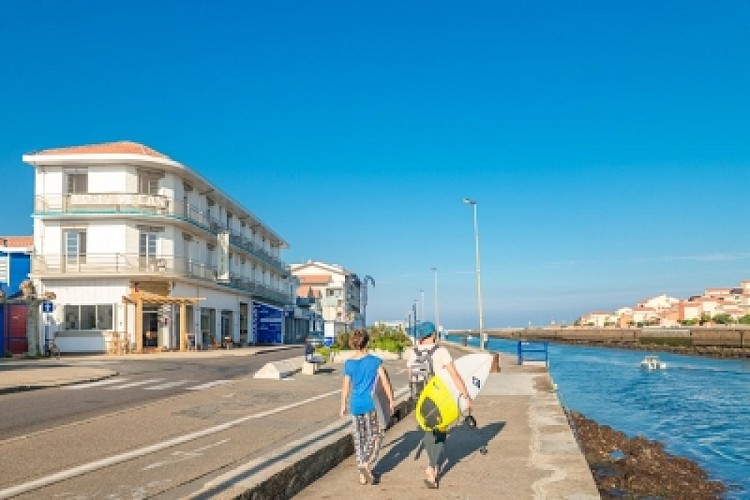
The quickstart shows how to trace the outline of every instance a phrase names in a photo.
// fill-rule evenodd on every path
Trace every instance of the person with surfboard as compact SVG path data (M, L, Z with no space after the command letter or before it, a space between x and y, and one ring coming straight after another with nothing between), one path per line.
M462 406L467 412L472 409L473 403L465 383L456 369L449 351L445 348L436 344L436 329L434 323L426 321L420 324L417 328L418 343L414 348L407 351L407 368L414 374L415 366L419 365L421 360L427 357L430 366L429 375L433 375L443 369L448 374L459 393L459 397L464 400ZM423 447L427 454L429 462L428 466L425 470L426 477L424 481L428 488L437 489L439 485L439 467L443 456L447 434L447 429L434 428L429 430L425 430L422 441Z
M340 414L343 418L347 412L347 400L352 418L352 432L360 484L375 484L376 479L373 469L379 454L383 433L373 397L373 389L377 381L384 388L390 408L390 413L394 412L394 399L393 390L380 358L368 353L369 334L366 329L356 329L350 336L349 341L350 347L356 351L353 356L344 363L344 375L342 385Z

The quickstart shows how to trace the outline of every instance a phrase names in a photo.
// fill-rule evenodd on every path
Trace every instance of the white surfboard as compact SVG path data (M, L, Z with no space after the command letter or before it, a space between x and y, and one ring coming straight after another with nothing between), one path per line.
M456 386L448 370L444 368L437 371L434 377L428 381L417 402L415 413L419 425L425 430L436 429L446 430L457 422L462 415L466 414L467 409L466 400L459 397L461 392ZM454 361L454 365L466 388L469 396L472 400L476 398L484 386L489 374L492 362L492 355L485 353L476 353L463 356Z
M469 393L469 397L474 400L480 392L484 385L489 375L492 362L492 355L485 353L475 353L462 356L454 360L454 364ZM458 399L460 392L454 383L452 378L445 368L436 371L436 376L440 377L444 382L453 396ZM459 401L460 407L462 412L466 410L466 402L462 397Z
M389 426L391 418L389 399L385 389L381 382L380 376L377 374L372 393L381 432L385 431L388 426ZM386 378L388 374L386 370Z

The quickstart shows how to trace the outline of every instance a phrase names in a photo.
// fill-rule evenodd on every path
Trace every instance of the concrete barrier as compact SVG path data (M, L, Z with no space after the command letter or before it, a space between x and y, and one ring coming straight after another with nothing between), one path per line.
M254 378L275 379L281 379L293 375L301 370L305 361L303 356L271 362L269 362L254 374Z

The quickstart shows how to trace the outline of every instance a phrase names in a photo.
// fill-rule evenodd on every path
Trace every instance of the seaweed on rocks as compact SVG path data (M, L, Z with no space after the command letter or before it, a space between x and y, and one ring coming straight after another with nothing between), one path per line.
M664 451L662 443L649 440L642 436L630 438L623 433L589 419L577 412L568 411L568 416L579 444L591 469L602 499L686 499L707 500L719 499L726 488L721 482L709 480L707 473L696 463L686 458L674 456Z

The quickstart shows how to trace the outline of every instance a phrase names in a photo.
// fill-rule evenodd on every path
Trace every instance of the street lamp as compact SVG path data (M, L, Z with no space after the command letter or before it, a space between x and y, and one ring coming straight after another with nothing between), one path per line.
M423 322L425 320L424 307L424 289L420 289L420 316Z
M479 232L477 218L477 203L475 200L468 198L464 198L462 202L466 205L471 205L473 209L473 224L475 239L476 267L476 282L478 309L480 349L484 351L485 345L484 332L483 309L481 290L480 256Z
M419 318L417 314L417 300L415 299L413 303L412 309L414 321L414 328L413 332L414 338L414 343L416 346L417 336L417 330L419 323Z
M375 287L375 282L371 275L366 275L362 280L363 286L360 291L360 299L362 311L363 328L367 327L366 313L366 309L368 304L368 282L372 284L373 287Z
M441 336L440 332L439 311L438 288L438 275L436 266L431 268L434 274L434 306L435 326L438 332L438 336Z

